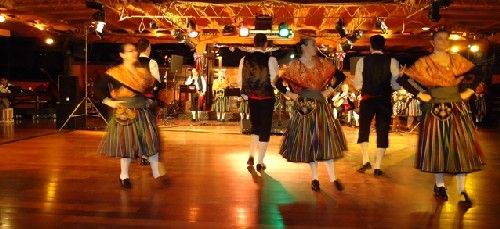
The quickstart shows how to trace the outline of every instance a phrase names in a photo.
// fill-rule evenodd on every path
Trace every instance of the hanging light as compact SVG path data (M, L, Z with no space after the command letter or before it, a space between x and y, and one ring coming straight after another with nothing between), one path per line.
M188 35L191 38L196 38L198 36L198 32L196 30L196 23L194 19L188 19L187 27Z
M385 22L385 19L383 18L377 18L376 24L376 28L380 30L382 34L386 34L388 31L388 27Z
M0 23L2 23L6 21L6 17L5 16L0 14Z
M456 46L452 46L450 50L451 53L458 53L460 51L460 47L455 45Z
M430 29L430 27L422 27L422 30L425 31L429 31Z
M479 51L480 49L479 45L475 44L469 46L469 50L474 53Z
M54 41L53 39L49 37L50 38L46 38L45 41L46 44L51 45L55 42Z
M345 23L343 18L339 18L339 19L336 24L336 29L339 34L341 38L346 37L348 34L345 27Z
M246 26L242 25L240 25L240 27L239 32L240 36L245 37L249 36L249 30Z
M93 18L93 22L95 26L95 31L99 34L97 35L102 35L104 27L105 27L106 23L106 15L104 10L99 10L95 12L92 17Z
M280 37L284 37L286 38L290 37L291 33L291 31L288 26L285 22L281 22L283 23L280 23L278 33Z

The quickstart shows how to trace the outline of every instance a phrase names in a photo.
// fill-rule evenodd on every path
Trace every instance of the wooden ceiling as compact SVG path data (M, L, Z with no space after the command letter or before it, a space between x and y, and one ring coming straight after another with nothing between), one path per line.
M468 39L488 39L499 44L500 18L500 6L497 0L454 0L449 7L440 9L441 19L437 22L431 22L428 17L431 0L287 0L261 1L227 0L183 1L160 0L100 0L104 7L107 23L102 40L112 42L126 42L134 41L141 37L146 37L156 43L178 42L178 38L171 35L172 30L179 29L185 35L188 19L194 19L199 37L186 41L194 45L208 43L251 43L253 39L240 37L236 34L228 36L222 33L225 25L243 25L253 28L256 15L271 15L273 19L273 27L277 28L281 22L286 22L295 33L294 39L274 39L274 43L289 44L296 42L301 35L315 36L319 42L332 46L341 41L335 26L339 18L344 18L349 34L359 29L365 34L354 46L366 46L370 35L381 33L375 26L376 18L384 18L389 30L386 36L391 46L407 47L428 45L429 31L422 30L423 26L433 29L444 26ZM86 8L86 0L0 0L0 13L6 16L7 21L0 24L0 29L7 30L14 36L64 36L83 37L84 25L89 24L95 9ZM90 39L99 40L92 32ZM152 23L156 24L157 28L150 28Z

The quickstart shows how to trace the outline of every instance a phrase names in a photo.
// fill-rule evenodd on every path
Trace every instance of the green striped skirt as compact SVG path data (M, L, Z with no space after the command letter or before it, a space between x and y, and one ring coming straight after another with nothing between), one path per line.
M240 106L239 109L240 113L249 114L249 109L248 100L243 100L240 102Z
M290 162L306 162L323 161L333 159L341 158L347 149L347 143L339 121L333 118L333 114L331 108L325 103L324 99L305 99L301 97L298 102L294 102L293 113L283 137L279 153Z
M149 157L159 153L160 149L158 129L156 125L156 119L152 111L147 108L130 108L135 113L135 117L131 120L125 122L115 115L116 109L113 110L113 114L108 121L107 131L99 147L99 152L108 156L122 158L130 158L135 159L144 156Z
M229 98L225 96L223 97L216 97L213 104L212 105L212 111L221 112L225 112L229 111Z
M473 122L470 116L468 106L463 102L452 102L448 103L428 103L422 127L419 134L418 145L416 159L416 168L424 172L457 174L458 173L468 173L480 170L484 162L483 155L476 136Z

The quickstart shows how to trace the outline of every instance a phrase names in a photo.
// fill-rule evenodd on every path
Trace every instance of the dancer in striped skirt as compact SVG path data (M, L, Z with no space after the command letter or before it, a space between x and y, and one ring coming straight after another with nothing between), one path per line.
M141 68L138 64L138 53L134 44L125 44L121 46L120 56L123 60L123 63L107 70L106 75L95 85L95 97L111 108L113 112L108 121L107 131L99 147L99 151L104 155L120 158L121 173L120 174L120 183L123 188L131 188L131 183L129 178L128 169L132 159L139 159L144 156L149 160L152 169L153 177L157 178L161 176L159 169L159 135L154 114L148 107L152 102L144 97L144 93L148 90L152 88L155 80L146 68Z
M226 79L225 80L225 75L223 70L219 70L218 74L218 78L213 81L212 89L213 93L214 99L212 106L212 111L215 111L217 116L217 120L220 121L225 121L225 113L229 111L229 99L225 94L225 90L228 86L228 83Z
M317 172L317 166L319 161L325 161L327 165L330 180L338 190L342 190L343 186L335 174L333 160L343 156L343 151L347 150L347 146L345 136L341 129L339 121L334 119L332 110L325 100L334 92L334 88L340 84L345 78L342 72L336 70L331 62L325 59L316 57L317 48L315 41L310 38L303 38L298 45L298 49L300 54L300 59L293 60L282 76L277 81L276 86L280 91L295 101L293 113L283 138L279 153L290 162L296 162L309 163L312 174L312 188L315 192L320 190ZM284 80L292 90L288 91L283 85ZM335 83L331 84L333 79L335 75Z
M448 39L450 34L446 31L438 31L433 36L432 43L434 47L434 53L417 60L411 68L404 70L405 75L398 80L410 92L426 103L426 107L421 130L419 135L416 159L416 168L424 172L434 173L436 181L434 187L434 193L437 198L444 200L448 200L444 180L444 174L456 175L458 192L464 199L459 202L471 207L472 203L465 189L465 182L466 174L480 170L484 160L479 146L474 127L468 107L464 101L474 94L474 90L468 88L460 92L458 86L464 73L473 69L473 64L468 60L458 54L451 54L447 52L450 44ZM408 83L408 77L428 88L428 91L417 90Z

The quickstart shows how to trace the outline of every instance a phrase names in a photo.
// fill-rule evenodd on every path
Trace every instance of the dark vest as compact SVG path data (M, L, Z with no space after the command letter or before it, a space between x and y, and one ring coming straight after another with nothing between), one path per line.
M246 55L244 60L242 72L242 94L246 94L250 97L273 97L274 95L272 86L270 80L269 66L268 66L270 55L265 53L256 51L256 52Z
M363 58L363 85L361 91L362 95L375 96L385 96L390 97L392 92L391 83L392 74L390 69L391 65L391 58L384 54L370 54Z
M197 76L199 77L197 79L192 81L191 85L195 86L198 85L198 91L201 92L203 91L203 85L202 81L201 76Z
M139 57L139 61L142 67L143 67L149 70L149 63L151 59L152 58L146 57Z

